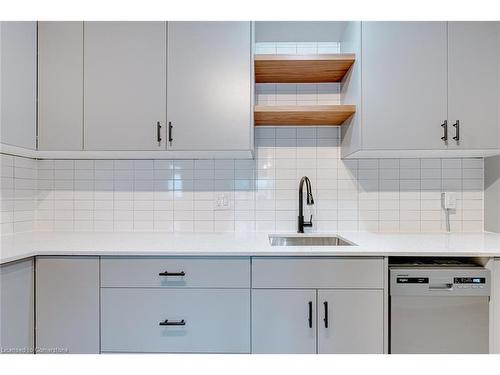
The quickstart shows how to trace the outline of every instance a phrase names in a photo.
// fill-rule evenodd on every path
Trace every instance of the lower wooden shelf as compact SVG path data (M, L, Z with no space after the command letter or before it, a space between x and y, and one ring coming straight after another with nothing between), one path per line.
M290 126L297 125L309 125L313 126L322 125L327 126L340 125L356 112L356 105L318 105L296 106L268 106L256 105L254 112L254 120L255 126L267 126L286 125Z

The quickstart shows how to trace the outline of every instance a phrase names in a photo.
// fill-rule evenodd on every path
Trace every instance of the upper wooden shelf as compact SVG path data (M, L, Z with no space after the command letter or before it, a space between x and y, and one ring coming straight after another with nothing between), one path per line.
M307 55L273 55L261 54L255 56L254 60L255 68L255 79L256 83L317 83L340 82L356 59L354 54L329 54Z
M254 112L254 121L256 126L261 126L270 125L268 126L285 125L289 126L298 125L340 125L356 112L356 105L317 105L295 106L268 106L256 105Z

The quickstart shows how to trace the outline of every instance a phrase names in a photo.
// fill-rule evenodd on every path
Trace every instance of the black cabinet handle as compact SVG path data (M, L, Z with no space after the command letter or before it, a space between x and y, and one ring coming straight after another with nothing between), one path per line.
M308 304L309 311L309 315L308 320L309 328L312 328L312 301L309 301Z
M173 141L172 133L173 127L172 123L170 120L168 123L169 134L168 137L168 141L171 142Z
M325 328L328 328L328 302L326 301L324 301L324 320L324 324Z
M453 125L454 128L455 126L455 136L452 138L456 141L459 141L460 139L460 124L458 119Z
M159 326L185 326L186 324L185 320L183 319L179 321L174 321L166 319L167 320L163 320L165 321L159 323Z
M185 276L185 272L184 271L178 272L172 272L164 271L159 273L159 276Z
M162 141L161 134L161 125L159 121L157 123L157 142L161 142Z
M446 119L441 126L442 128L443 126L443 136L440 138L445 142L447 142L448 138L448 123Z

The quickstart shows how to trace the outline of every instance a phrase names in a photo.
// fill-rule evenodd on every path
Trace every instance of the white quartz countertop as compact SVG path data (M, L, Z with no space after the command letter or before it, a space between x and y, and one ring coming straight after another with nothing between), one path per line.
M155 233L99 233L77 232L33 232L8 235L0 237L0 263L6 263L28 257L40 255L163 256L483 256L487 257L500 256L500 234L486 232L482 233L424 234L348 232L340 232L335 234L356 244L356 246L270 246L267 233L177 233L173 234ZM333 235L328 233L314 233L309 236L318 236Z

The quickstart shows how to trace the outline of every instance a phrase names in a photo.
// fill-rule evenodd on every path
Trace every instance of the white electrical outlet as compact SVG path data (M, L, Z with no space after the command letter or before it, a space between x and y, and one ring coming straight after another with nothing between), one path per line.
M456 193L454 192L444 192L442 194L443 208L448 210L452 209L456 209L457 202Z
M215 209L218 210L226 210L230 209L230 197L228 193L217 193L215 197Z

